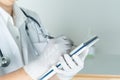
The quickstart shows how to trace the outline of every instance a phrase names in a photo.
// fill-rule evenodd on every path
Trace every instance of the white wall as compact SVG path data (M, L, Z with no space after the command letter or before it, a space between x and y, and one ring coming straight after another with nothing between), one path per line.
M95 34L99 36L100 37L100 41L96 44L96 54L99 54L99 56L103 54L105 54L105 56L106 58L113 55L119 57L120 57L120 35L119 37L120 31L120 0L19 0L18 3L19 5L27 8L32 10L36 12L40 15L41 20L43 24L48 30L51 34L56 35L64 34L68 36L73 40L74 40L76 44L78 44L82 42L88 38ZM87 67L88 67L92 66L88 64ZM91 67L95 68L94 66ZM104 64L108 65L105 63L104 63ZM101 70L103 70L102 67ZM89 67L89 69L88 72L90 69ZM95 60L97 60L96 58ZM114 66L113 68L115 68ZM107 55L108 54L110 55Z

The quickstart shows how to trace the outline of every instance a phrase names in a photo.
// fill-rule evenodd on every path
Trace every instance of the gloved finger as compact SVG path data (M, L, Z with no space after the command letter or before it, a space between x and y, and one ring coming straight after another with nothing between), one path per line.
M59 74L69 76L73 76L74 72L72 71L68 71L62 70L56 67L57 66L52 66L52 67L57 74Z
M55 43L58 44L56 43L60 44L63 44L71 46L75 45L73 44L74 43L69 41L69 40L60 40Z
M62 47L55 49L58 50L60 54L62 54L66 53L72 49L68 47L60 46Z
M60 69L55 66L52 66L52 70L53 68L56 73L61 73L63 70Z
M55 38L59 39L68 39L66 36L62 35Z
M70 42L68 44L73 46L74 44L74 42L70 39L65 39L65 41Z
M71 69L75 68L76 65L72 58L72 56L71 58L68 54L64 54L64 58L66 62L69 66Z
M57 48L59 48L63 50L67 50L72 48L72 45L67 44L61 41L60 41L57 43L51 41L50 45L47 46L51 47L55 47L54 46Z
M62 36L61 38L72 43L74 43L71 39L65 36Z
M62 43L56 43L56 45L64 46L71 47L73 46L71 44L67 44L60 42Z
M57 44L54 46L58 49L57 50L64 52L65 51L71 51L72 47L72 46L67 45L63 44Z
M52 66L52 67L56 73L66 75L68 73L65 71L60 69L55 66Z
M75 62L76 62L77 66L81 68L81 70L84 66L84 63L78 55L73 55L72 57Z
M78 56L80 57L83 62L88 54L89 50L87 47L86 50L85 50Z
M55 41L60 42L61 42L65 44L73 45L74 44L73 41L65 36L61 36L55 39L58 39Z
M63 70L68 71L70 70L70 68L67 64L64 58L62 57L60 57L60 60L59 60L63 69Z

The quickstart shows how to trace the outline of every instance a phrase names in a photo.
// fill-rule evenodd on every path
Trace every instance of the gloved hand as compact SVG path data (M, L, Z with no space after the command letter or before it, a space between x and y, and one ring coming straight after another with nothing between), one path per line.
M64 54L70 52L73 45L73 42L71 40L64 36L62 36L52 39L51 38L48 42L48 44L45 48L43 53L45 53L41 55L42 57L43 58L48 60L50 62L47 64L52 65L53 65L57 62L55 61L58 61L59 57ZM53 54L47 54L51 52ZM54 61L52 60L50 59L54 59Z
M26 72L27 73L31 76L31 78L36 80L37 79L47 71L50 70L48 69L52 67L51 66L57 63L60 56L63 55L63 54L71 49L72 45L71 41L69 41L66 37L62 36L64 37L60 37L53 39L49 40L47 45L44 50L38 58L29 64L25 66L24 65L24 69ZM39 48L40 48L38 45L36 46L35 47L39 53Z
M60 59L60 61L62 68L58 68L54 66L53 67L55 71L56 71L58 76L60 79L61 80L71 80L73 76L75 76L79 71L83 69L84 65L84 61L86 56L87 56L88 52L88 50L84 51L84 52L79 55L81 56L73 55L71 58L68 54L64 54Z

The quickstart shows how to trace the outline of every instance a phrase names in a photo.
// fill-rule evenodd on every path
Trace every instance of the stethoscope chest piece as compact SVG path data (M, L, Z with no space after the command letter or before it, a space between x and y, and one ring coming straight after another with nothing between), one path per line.
M7 67L10 63L10 59L6 57L2 57L1 59L0 66L3 67Z
M0 52L0 58L1 56L0 61L0 67L8 67L10 63L10 59L7 57L3 56L1 49Z

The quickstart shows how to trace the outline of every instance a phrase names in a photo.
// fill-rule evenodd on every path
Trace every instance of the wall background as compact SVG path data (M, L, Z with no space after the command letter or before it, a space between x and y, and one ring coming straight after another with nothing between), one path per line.
M119 70L120 64L119 62L120 58L120 35L119 37L120 31L120 0L18 0L17 3L21 6L32 10L38 13L44 26L46 27L49 32L50 33L55 36L63 34L69 37L77 44L81 43L82 42L90 37L95 34L96 36L97 34L100 38L100 40L95 46L96 53L94 58L89 58L87 59L85 65L86 63L85 69L80 72L83 73L87 73L114 74L120 74L120 68Z

